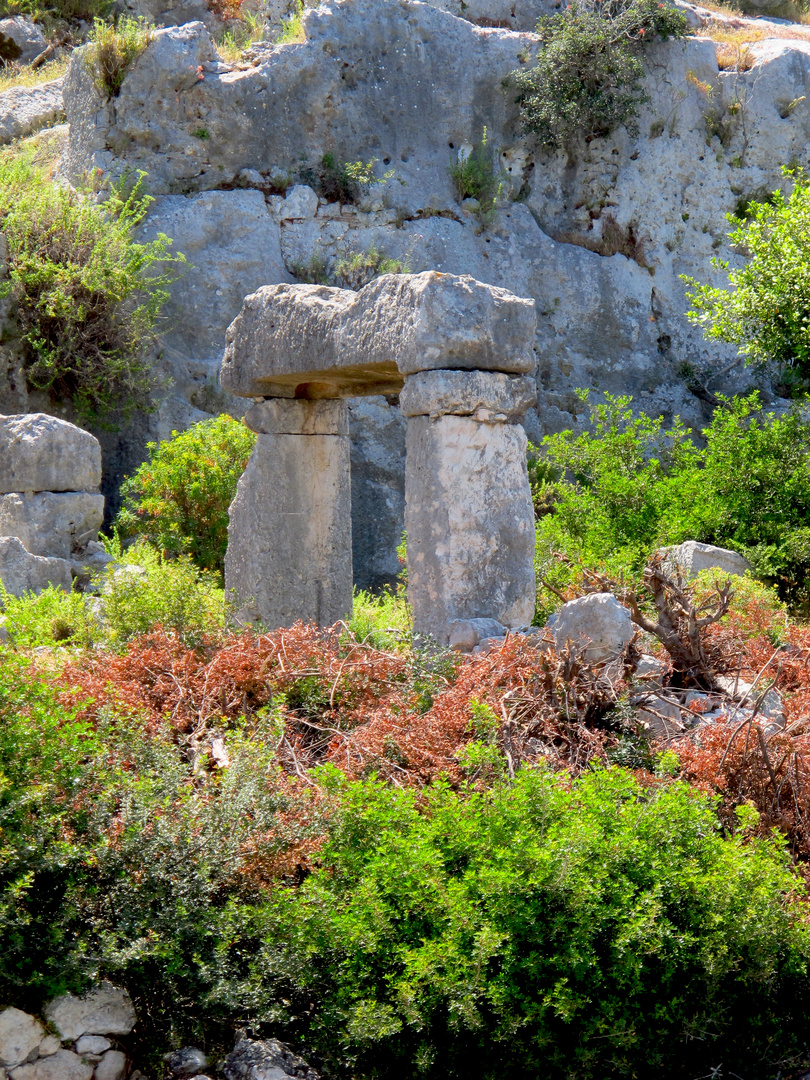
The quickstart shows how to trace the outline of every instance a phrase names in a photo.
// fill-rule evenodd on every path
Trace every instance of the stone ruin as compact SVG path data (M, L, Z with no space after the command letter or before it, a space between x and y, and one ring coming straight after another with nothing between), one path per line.
M0 579L8 593L18 596L27 591L41 592L49 583L70 590L74 578L81 578L108 560L97 538L104 514L104 496L99 493L101 478L101 448L95 436L61 419L41 413L19 415L0 416Z
M241 313L229 327L221 374L223 390L255 401L244 421L259 437L231 508L225 581L241 606L241 616L277 629L301 619L326 627L349 615L352 605L350 454L346 398L398 393L407 424L405 532L407 537L408 593L414 616L414 632L444 644L465 639L483 619L509 629L529 625L535 606L534 516L526 463L526 435L519 421L535 400L535 303L471 278L434 272L381 276L356 293L318 285L269 285L246 297Z

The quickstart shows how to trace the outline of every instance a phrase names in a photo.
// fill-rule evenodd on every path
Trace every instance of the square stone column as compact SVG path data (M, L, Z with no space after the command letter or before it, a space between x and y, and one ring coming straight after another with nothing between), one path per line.
M479 372L436 371L408 377L399 402L408 417L405 522L407 541L408 593L413 612L415 633L429 636L442 645L448 644L455 620L492 619L509 629L530 624L534 614L536 590L534 567L534 514L526 463L527 438L522 427L513 421L537 395L532 380Z
M339 400L304 401L288 399L270 399L251 407L244 422L258 434L257 442L230 509L229 540L225 563L225 585L243 620L257 621L269 629L293 625L298 619L325 627L349 616L352 608L352 568L350 462L347 405Z

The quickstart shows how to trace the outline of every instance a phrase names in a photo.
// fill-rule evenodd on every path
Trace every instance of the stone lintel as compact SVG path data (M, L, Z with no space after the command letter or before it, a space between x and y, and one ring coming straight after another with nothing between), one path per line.
M272 398L254 404L245 414L244 423L252 431L261 435L330 435L349 436L348 408L344 401L336 400L312 401L283 398Z
M464 276L429 271L420 274L382 275L357 292L321 286L280 284L265 286L246 298L240 313L228 329L221 373L222 389L239 396L322 398L398 392L403 376L434 369L479 370L524 374L534 371L535 302Z
M490 421L497 418L502 422L519 420L537 399L537 385L532 376L511 376L499 372L435 370L407 376L399 401L402 414L407 417L422 415L434 416L445 415L473 416Z

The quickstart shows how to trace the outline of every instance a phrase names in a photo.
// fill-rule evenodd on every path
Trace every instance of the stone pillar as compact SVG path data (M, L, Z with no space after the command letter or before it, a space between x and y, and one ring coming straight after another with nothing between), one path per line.
M526 464L526 435L517 420L536 399L536 385L531 377L515 377L495 372L435 370L407 377L399 402L408 420L406 470L406 525L409 599L413 609L415 632L447 645L456 621L491 618L509 629L529 624L534 614L536 586L534 568L534 514Z
M257 443L229 511L229 543L225 563L225 585L244 620L258 621L269 629L290 626L300 619L328 627L352 612L352 566L350 468L347 406L340 400L309 401L286 399L269 399L253 406L244 418L247 426L258 434Z

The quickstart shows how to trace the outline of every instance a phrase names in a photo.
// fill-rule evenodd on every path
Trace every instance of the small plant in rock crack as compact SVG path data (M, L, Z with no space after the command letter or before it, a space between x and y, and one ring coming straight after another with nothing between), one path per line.
M458 162L450 166L450 175L455 187L459 200L474 199L478 204L477 214L483 221L488 220L494 212L497 201L503 189L503 179L495 167L492 149L488 146L487 129L484 126L481 142L475 145L466 156L461 156Z
M644 68L640 53L645 45L659 38L683 37L687 29L684 15L668 2L660 0L576 0L562 11L540 19L537 30L544 46L533 69L512 72L524 130L535 135L541 143L553 149L570 146L575 140L606 136L622 124L633 130L640 109L647 99L643 86Z
M372 186L381 184L393 177L394 171L390 170L381 177L377 176L374 170L377 159L372 159L367 162L361 160L353 162L340 161L334 153L328 152L323 155L319 165L315 168L307 167L300 172L300 182L311 186L328 202L336 202L342 204L357 204Z
M127 72L136 59L143 53L154 35L154 28L143 18L136 19L123 15L112 25L99 18L95 19L84 59L85 65L92 76L96 89L109 99L118 95Z

